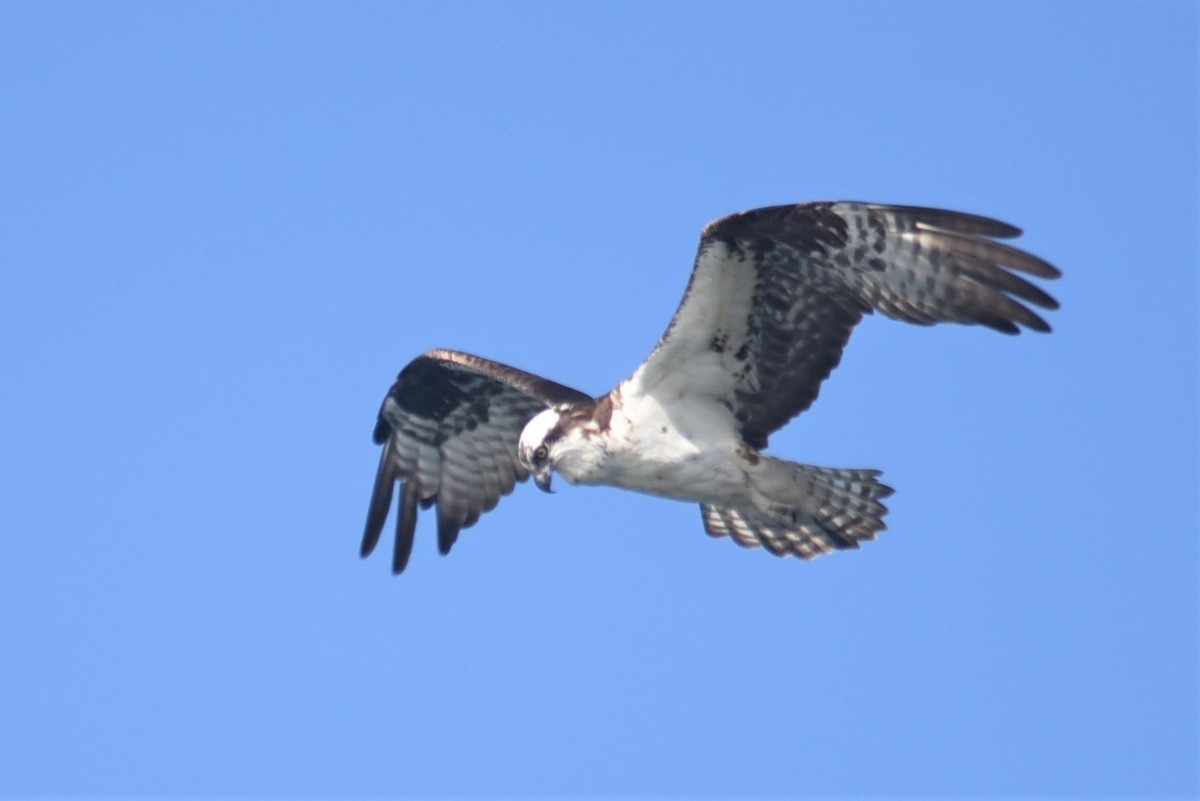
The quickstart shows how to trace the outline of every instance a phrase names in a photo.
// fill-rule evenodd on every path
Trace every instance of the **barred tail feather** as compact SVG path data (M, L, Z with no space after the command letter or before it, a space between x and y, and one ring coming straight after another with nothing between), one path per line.
M736 508L702 504L701 509L705 530L711 536L729 536L742 547L763 547L777 556L793 555L808 560L838 549L858 548L861 541L874 539L886 526L882 519L888 510L880 500L891 495L894 490L878 481L879 471L823 468L761 457L766 463L767 473L760 486L768 500L767 508Z

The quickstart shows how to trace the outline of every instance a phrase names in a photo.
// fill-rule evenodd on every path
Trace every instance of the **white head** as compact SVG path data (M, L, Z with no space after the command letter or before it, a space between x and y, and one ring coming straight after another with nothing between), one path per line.
M560 413L555 409L548 409L534 416L526 425L521 434L518 446L518 456L523 466L530 471L538 488L547 492L551 492L551 476L554 464L552 457L553 448L561 438ZM552 431L557 436L551 437Z
M518 445L518 456L523 466L530 471L537 486L544 491L551 492L551 477L555 469L573 483L586 482L603 461L604 450L596 437L599 427L588 409L565 406L546 410L533 417L523 429Z

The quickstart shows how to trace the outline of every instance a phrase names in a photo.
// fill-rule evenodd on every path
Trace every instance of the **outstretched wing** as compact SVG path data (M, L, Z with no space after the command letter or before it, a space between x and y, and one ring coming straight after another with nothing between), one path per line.
M685 393L695 401L707 396L733 414L742 439L754 448L766 447L768 435L813 403L821 383L838 363L851 331L864 314L877 310L892 318L925 325L944 321L984 325L1006 333L1018 333L1020 326L1049 332L1048 324L1026 305L1057 309L1056 300L1013 271L1050 279L1060 272L1046 261L994 240L1019 236L1020 229L992 219L949 211L851 202L824 202L757 209L721 218L705 227L689 285L679 308L655 351L630 379L634 391L665 398Z
M361 551L364 558L374 550L381 536L396 481L402 482L392 572L402 573L411 551L419 507L437 506L439 551L447 554L463 528L470 526L529 475L517 458L517 445L522 429L535 414L553 405L591 399L584 393L517 369L472 355L448 350L432 350L413 360L403 369L382 404L374 434L375 442L384 446L372 494Z

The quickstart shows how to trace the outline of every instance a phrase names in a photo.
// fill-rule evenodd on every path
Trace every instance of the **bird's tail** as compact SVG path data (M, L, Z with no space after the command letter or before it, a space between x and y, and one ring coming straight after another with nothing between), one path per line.
M866 469L836 469L797 464L760 455L750 478L761 502L752 507L725 507L701 504L704 528L710 536L730 536L742 547L764 547L777 556L793 555L808 559L839 549L858 548L861 541L874 539L886 527L882 519L888 510L881 501L894 491L878 481L879 471Z

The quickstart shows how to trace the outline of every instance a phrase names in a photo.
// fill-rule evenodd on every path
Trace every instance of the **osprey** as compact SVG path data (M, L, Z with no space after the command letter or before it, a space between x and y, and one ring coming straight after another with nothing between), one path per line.
M995 240L1019 236L1018 228L984 217L935 209L850 202L822 202L755 209L718 219L705 227L685 295L659 344L631 376L598 398L512 367L465 353L434 349L414 359L401 372L383 402L373 437L383 447L360 551L367 557L380 540L396 482L401 484L392 571L401 573L409 560L419 508L436 507L439 551L446 555L461 532L529 476L546 492L556 471L572 484L609 485L699 504L704 528L711 537L729 536L740 545L810 559L837 549L856 548L885 529L883 499L892 493L875 470L817 467L766 456L767 437L813 403L821 384L838 363L853 326L873 310L906 322L980 324L1011 335L1023 327L1047 333L1050 326L1024 303L1055 310L1058 302L1013 270L1052 280L1061 273L1046 261Z

